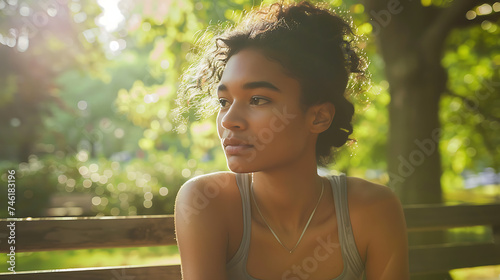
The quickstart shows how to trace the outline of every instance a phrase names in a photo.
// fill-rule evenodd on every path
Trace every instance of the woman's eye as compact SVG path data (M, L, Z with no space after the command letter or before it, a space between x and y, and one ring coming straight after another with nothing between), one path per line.
M228 100L221 98L219 100L220 107L223 108L227 106Z
M251 98L251 104L254 105L262 105L266 104L270 102L268 99L263 98L254 96L254 97Z

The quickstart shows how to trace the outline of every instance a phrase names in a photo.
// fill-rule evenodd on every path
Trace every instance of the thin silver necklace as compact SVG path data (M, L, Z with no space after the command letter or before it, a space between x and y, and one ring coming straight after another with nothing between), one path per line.
M258 211L260 215L269 229L281 246L287 250L291 254L297 247L301 241L303 236L305 233L318 207L322 197L324 189L324 181L322 180L321 179L322 185L321 193L315 207L310 216L308 221L305 226L300 237L295 245L292 249L290 249L284 245L270 226L267 221L264 217L256 201L253 186L253 173L252 175L252 181L251 185L252 197Z

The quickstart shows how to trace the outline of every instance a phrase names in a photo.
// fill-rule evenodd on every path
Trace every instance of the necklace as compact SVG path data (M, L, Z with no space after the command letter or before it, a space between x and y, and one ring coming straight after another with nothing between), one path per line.
M322 187L320 196L313 211L312 212L297 242L294 247L290 249L284 245L270 226L267 221L264 217L256 201L254 192L253 187L253 173L252 176L252 181L251 185L252 197L258 211L263 220L280 245L287 250L291 254L297 247L302 239L302 238L306 231L316 211L323 194L324 188L324 183L322 179Z

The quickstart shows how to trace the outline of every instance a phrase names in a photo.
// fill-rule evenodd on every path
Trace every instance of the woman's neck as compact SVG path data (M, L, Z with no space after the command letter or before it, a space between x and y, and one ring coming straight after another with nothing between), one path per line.
M304 162L298 162L284 167L271 170L261 171L253 173L253 191L258 204L268 222L276 226L292 231L295 229L302 229L304 225L317 203L320 196L322 185L321 177L317 173L317 166L314 160L313 164L304 165Z

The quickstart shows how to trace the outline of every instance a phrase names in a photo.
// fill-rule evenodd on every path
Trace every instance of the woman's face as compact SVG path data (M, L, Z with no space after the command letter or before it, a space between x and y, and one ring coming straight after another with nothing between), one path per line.
M252 172L279 167L304 158L306 153L314 153L315 138L309 130L310 117L301 110L300 101L301 90L298 80L286 75L282 66L278 62L268 59L259 51L255 49L243 49L229 59L221 79L217 92L221 107L217 118L218 132L227 160L229 169L237 173Z

